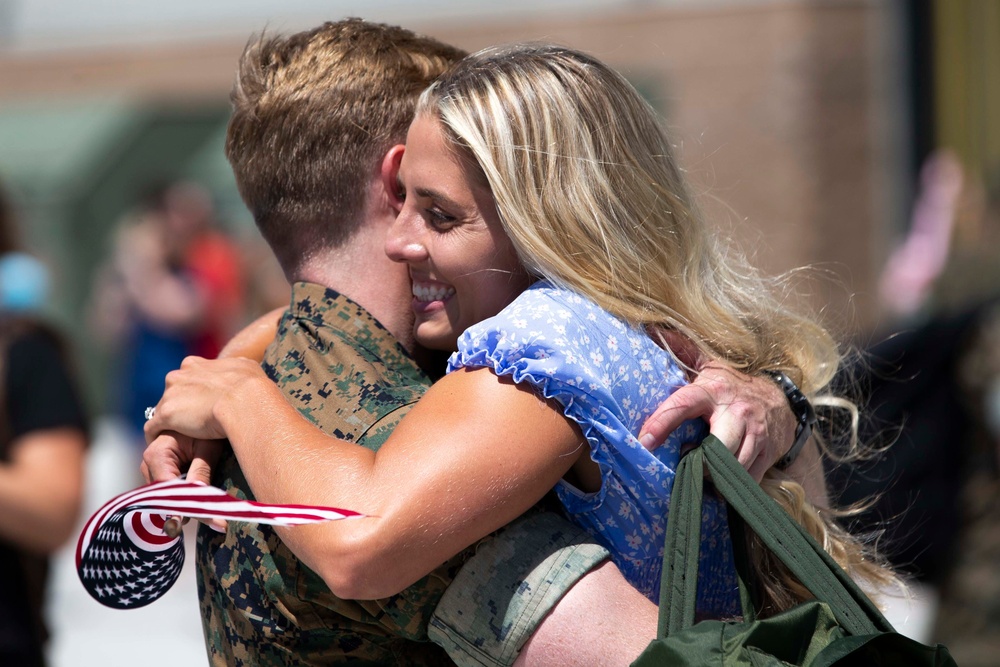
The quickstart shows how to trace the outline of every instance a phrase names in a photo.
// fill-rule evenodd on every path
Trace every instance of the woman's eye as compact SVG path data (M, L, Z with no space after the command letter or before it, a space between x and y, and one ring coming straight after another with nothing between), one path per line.
M432 227L440 231L445 231L452 228L456 221L455 217L436 208L426 208L429 222Z

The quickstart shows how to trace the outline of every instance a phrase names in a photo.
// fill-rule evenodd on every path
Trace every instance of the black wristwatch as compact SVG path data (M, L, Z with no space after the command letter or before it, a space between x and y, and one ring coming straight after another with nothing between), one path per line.
M817 420L815 412L810 402L790 378L780 371L765 370L761 372L774 379L785 395L797 422L794 441L791 447L785 455L775 463L775 467L782 471L794 462L810 437Z

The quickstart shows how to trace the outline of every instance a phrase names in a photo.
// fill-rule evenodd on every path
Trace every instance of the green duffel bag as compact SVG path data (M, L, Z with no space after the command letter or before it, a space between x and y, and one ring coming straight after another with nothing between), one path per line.
M658 636L633 663L633 667L754 667L800 665L805 666L956 667L946 646L927 646L897 633L872 602L811 536L762 490L716 437L710 436L681 460L671 496L660 598ZM707 468L716 489L727 501L745 620L694 622L700 537L703 478ZM744 525L750 527L816 598L767 619L757 619L751 600L749 561L742 546Z

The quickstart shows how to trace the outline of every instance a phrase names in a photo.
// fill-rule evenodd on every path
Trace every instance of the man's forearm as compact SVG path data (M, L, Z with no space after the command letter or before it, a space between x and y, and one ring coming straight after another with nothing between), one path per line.
M658 617L657 607L628 583L612 563L605 562L577 582L552 610L525 644L513 665L517 667L570 667L581 665L609 667L630 665L656 636Z
M463 565L435 610L428 633L433 641L444 647L458 667L509 667L513 665L628 665L655 635L657 619L656 606L631 587L609 560L610 553L589 534L557 513L535 508L478 545L473 556Z
M802 485L805 491L806 499L817 508L829 508L829 497L821 455L815 440L809 440L793 463L789 465L785 472L795 481Z

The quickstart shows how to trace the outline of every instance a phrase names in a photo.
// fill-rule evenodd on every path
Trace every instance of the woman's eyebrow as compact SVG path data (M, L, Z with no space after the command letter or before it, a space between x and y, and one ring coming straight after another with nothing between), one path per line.
M446 206L461 209L465 208L457 202L440 192L431 188L421 187L415 188L415 193L420 197L430 198L440 202Z

